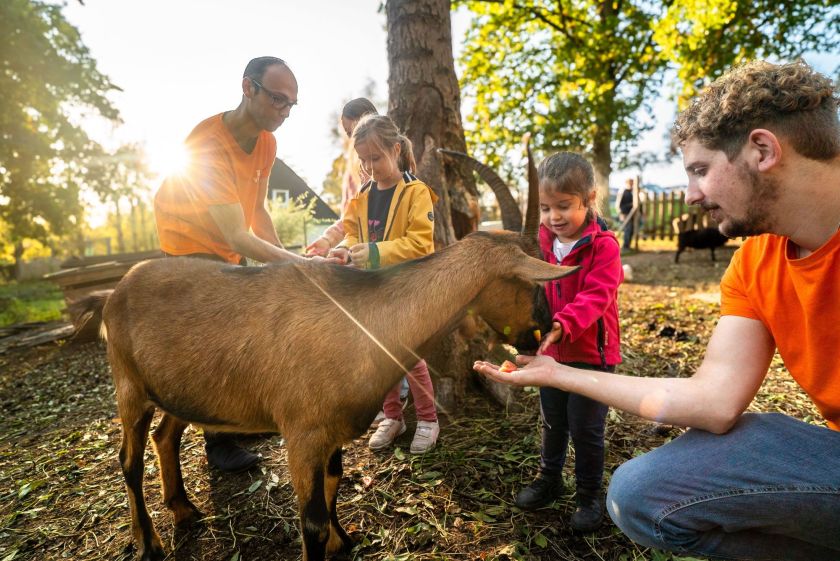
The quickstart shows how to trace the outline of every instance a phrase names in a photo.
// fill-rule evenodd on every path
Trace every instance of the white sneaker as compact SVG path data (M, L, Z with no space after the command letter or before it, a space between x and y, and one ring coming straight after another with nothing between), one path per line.
M395 439L406 431L406 427L405 422L401 419L399 420L386 418L380 422L376 432L370 437L368 445L371 450L380 450L392 445Z
M382 420L386 419L384 412L385 411L380 410L372 422L370 426L371 428L375 428L378 427Z
M438 421L427 422L429 421L418 421L414 437L410 447L410 452L414 454L422 454L427 452L435 446L440 430Z

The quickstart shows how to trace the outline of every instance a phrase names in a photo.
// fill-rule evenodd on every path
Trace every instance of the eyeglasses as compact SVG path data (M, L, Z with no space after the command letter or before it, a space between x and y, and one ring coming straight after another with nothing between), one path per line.
M297 101L292 101L285 95L277 92L273 92L265 87L258 81L252 78L249 78L258 89L261 89L270 97L272 105L276 108L282 110L286 108L291 108L297 105Z

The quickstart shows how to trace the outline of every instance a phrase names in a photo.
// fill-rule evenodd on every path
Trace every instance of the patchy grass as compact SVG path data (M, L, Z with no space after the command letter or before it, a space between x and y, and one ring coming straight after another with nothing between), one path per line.
M365 437L347 446L338 505L340 519L357 542L352 559L405 561L462 560L502 561L521 560L675 561L680 558L634 545L608 522L597 533L575 536L567 524L575 503L570 495L535 513L522 512L513 505L513 496L536 472L539 445L537 393L527 391L525 413L508 414L475 392L466 399L459 417L444 420L439 447L421 458L407 454L412 429L397 440L398 448L377 454L367 450ZM128 507L117 456L121 432L103 346L94 344L76 348L51 345L0 356L0 491L0 561L83 560L128 560L134 558ZM148 506L171 559L221 561L300 559L301 552L295 498L289 479L285 447L280 436L246 441L266 457L259 468L246 474L226 475L208 469L200 433L189 428L183 439L182 462L187 490L206 515L201 524L186 533L176 532L161 500L158 473L151 448L147 449L145 487ZM620 372L650 376L688 376L696 369L717 316L716 285L732 252L722 250L717 265L710 262L708 252L685 253L678 266L673 265L673 252L641 252L624 259L634 267L634 281L621 287L621 319L625 361ZM625 460L655 448L681 433L678 428L660 427L624 413L610 411L607 430L607 477ZM790 378L777 357L751 411L780 411L807 420L820 419L813 406ZM573 486L572 453L566 475L568 486Z
M44 281L26 281L21 283L15 282L0 285L0 327L21 323L55 321L62 319L62 312L65 306L62 292L55 283Z

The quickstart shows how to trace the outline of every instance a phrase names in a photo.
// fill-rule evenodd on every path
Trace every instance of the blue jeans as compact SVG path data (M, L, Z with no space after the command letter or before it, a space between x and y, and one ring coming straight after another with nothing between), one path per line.
M777 413L744 415L728 434L718 435L694 429L658 449L629 461L615 471L608 491L607 506L613 521L630 538L645 546L712 558L793 561L840 561L840 432L811 425Z
M595 492L600 491L603 479L604 463L604 442L605 418L608 410L607 406L583 396L549 387L540 387L540 396L542 431L542 442L540 462L540 472L544 477L560 479L565 461L570 435L575 448L575 475L577 488L586 491ZM603 370L596 366L579 363L570 363L575 367L588 369ZM612 371L614 367L608 367L604 370Z
M634 225L635 217L632 217L627 223L624 227L623 232L623 248L626 249L633 249L631 248L634 231Z

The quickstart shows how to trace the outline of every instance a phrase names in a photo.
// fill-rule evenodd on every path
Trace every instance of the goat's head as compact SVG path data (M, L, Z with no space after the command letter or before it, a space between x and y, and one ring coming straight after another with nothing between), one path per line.
M535 333L538 329L541 334L546 334L551 330L552 319L545 293L543 283L577 272L578 268L552 265L530 255L534 250L534 241L531 237L504 233L483 234L505 242L499 250L486 253L487 259L494 261L493 266L498 272L498 276L483 289L475 301L475 310L505 342L514 346L520 351L532 351L538 348L539 340Z

